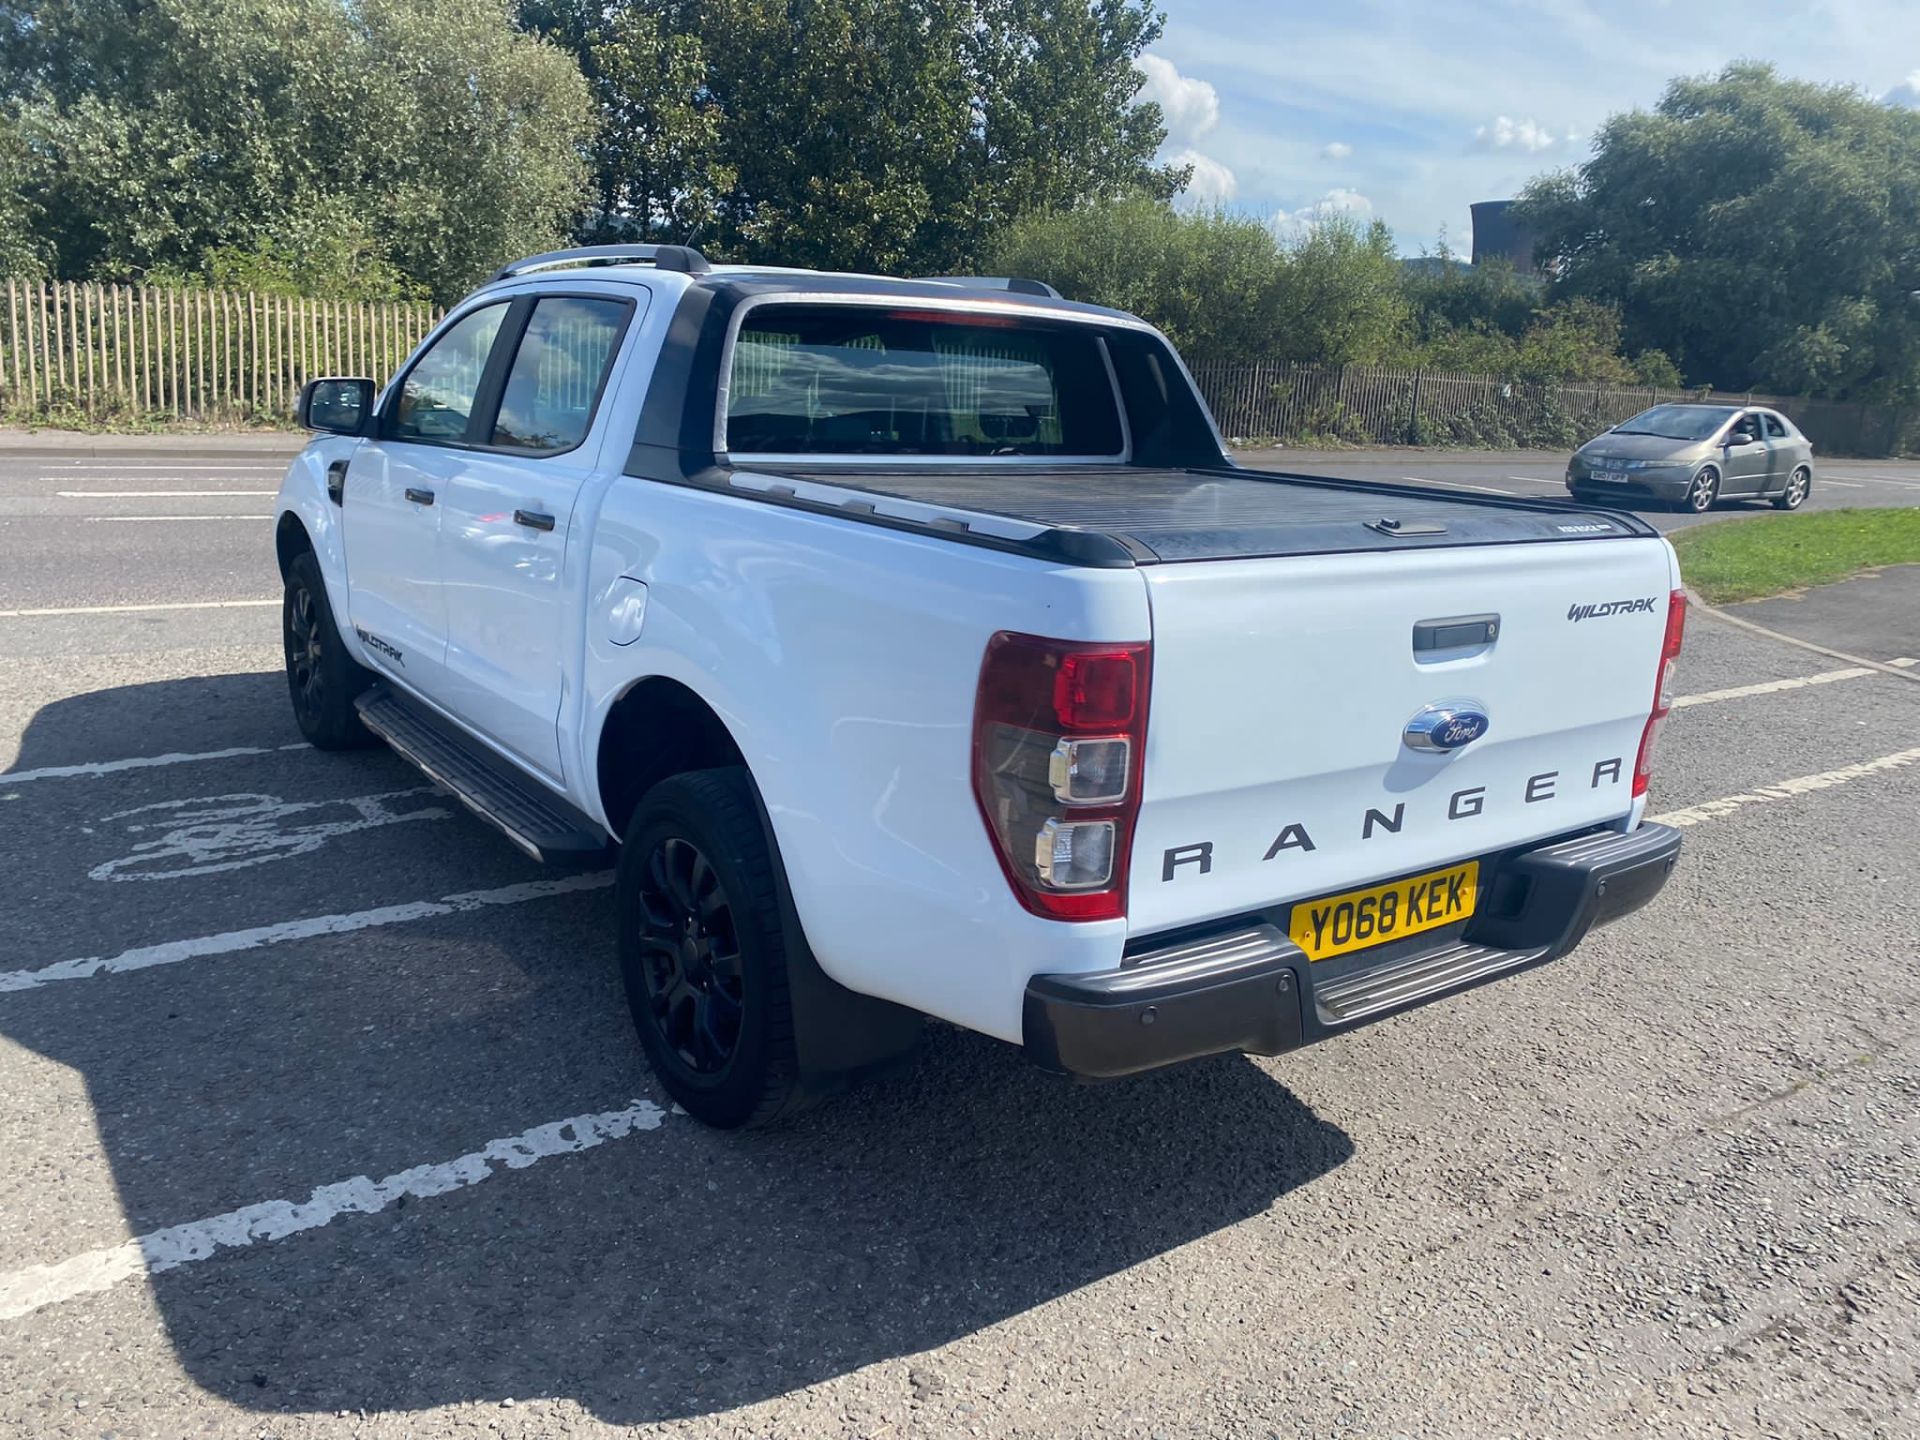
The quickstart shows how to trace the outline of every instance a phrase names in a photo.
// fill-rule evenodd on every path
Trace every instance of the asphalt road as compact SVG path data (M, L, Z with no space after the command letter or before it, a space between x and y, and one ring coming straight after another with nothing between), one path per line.
M187 449L114 458L83 482L35 459L0 461L0 1350L0 1436L413 1437L603 1435L634 1424L679 1436L1849 1436L1920 1434L1920 684L1696 619L1657 773L1654 810L1689 822L1684 862L1661 899L1554 965L1285 1058L1224 1058L1113 1085L1078 1086L1038 1073L1000 1043L936 1026L908 1068L772 1134L718 1136L664 1110L631 1038L611 960L609 895L590 878L558 885L384 751L326 756L301 746L285 705L273 608L103 609L272 597L268 509L272 474ZM1527 465L1445 471L1495 489Z

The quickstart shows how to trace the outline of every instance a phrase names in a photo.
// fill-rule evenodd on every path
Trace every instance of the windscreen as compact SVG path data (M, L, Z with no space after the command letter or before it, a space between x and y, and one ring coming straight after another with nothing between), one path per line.
M1709 438L1736 413L1732 408L1683 405L1659 405L1644 411L1617 427L1617 433L1653 435L1682 440L1697 440Z
M729 453L993 457L1004 456L1118 457L1125 448L1113 384L1096 332L1086 328L994 314L865 306L765 305L749 312L736 339L727 398L726 433Z

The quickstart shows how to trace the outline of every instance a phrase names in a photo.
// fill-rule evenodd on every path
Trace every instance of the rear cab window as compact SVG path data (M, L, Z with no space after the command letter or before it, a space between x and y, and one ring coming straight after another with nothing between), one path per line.
M734 342L723 411L726 451L737 455L991 458L1026 457L1115 461L1126 458L1127 441L1111 367L1100 336L1089 327L1001 313L863 305L767 304L745 314Z

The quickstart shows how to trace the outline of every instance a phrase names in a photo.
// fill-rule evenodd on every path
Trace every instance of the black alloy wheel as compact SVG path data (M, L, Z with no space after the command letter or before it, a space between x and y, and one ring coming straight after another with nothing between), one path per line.
M724 1129L766 1124L810 1104L815 1091L801 1082L788 966L804 943L785 913L776 876L779 861L745 769L727 767L685 772L660 781L643 796L624 832L616 873L620 965L629 1010L649 1065L669 1097L696 1120Z
M693 1074L712 1078L726 1074L740 1045L745 1000L742 953L733 904L707 856L689 838L669 837L656 841L644 863L638 888L641 970L653 1023L669 1048Z
M377 742L361 722L354 702L375 678L347 653L333 618L316 558L307 552L297 555L288 567L283 598L283 644L289 695L299 729L310 744L325 750L360 748Z

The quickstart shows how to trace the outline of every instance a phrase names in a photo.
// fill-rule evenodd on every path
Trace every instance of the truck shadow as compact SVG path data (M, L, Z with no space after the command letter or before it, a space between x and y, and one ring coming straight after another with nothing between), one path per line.
M571 1399L605 1421L625 1424L713 1414L948 1344L1256 1216L1349 1158L1352 1142L1251 1061L1230 1056L1128 1081L1086 1087L1037 1072L1009 1046L936 1025L906 1067L775 1132L721 1136L680 1117L598 1149L497 1172L485 1182L142 1278L179 1367L208 1393L255 1412L406 1411L463 1403ZM277 1197L303 1201L316 1185L443 1160L538 1123L657 1097L629 1033L611 961L611 901L598 891L565 902L287 945L242 960L194 962L0 995L0 1035L80 1074L129 1233L140 1234ZM277 675L142 685L63 701L39 712L14 771L99 758L71 737L108 735L143 712L204 717L204 724L120 731L150 750L284 744ZM0 1324L51 1329L122 1322L137 1300L124 1286ZM929 1418L1000 1377L942 1376L943 1356L915 1360ZM1103 1331L1078 1337L1096 1349L1143 1340L1148 1316L1100 1307ZM495 847L490 831L465 823L440 841L450 889L468 851ZM219 931L224 887L270 881L210 880L187 924ZM12 1264L48 1261L119 1237L86 1230ZM365 879L341 850L341 909ZM227 733L255 710L274 720L249 740ZM128 946L188 933L175 914L162 934L126 933ZM72 893L35 903L86 904L83 874ZM71 1146L92 1153L83 1126Z

